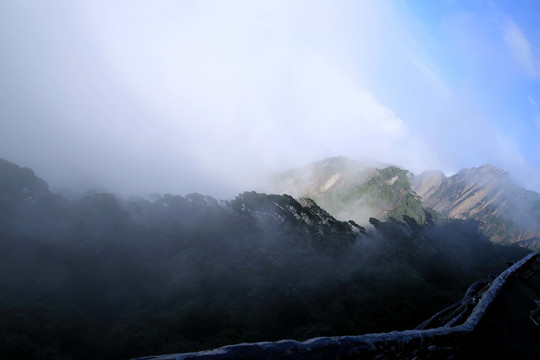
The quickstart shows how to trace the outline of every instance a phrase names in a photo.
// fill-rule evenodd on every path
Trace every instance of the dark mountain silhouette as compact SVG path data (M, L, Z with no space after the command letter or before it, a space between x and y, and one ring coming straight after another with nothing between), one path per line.
M476 220L438 219L425 211L423 222L405 214L401 219L370 219L371 226L367 229L352 221L337 220L314 201L306 198L297 200L290 196L245 192L230 200L221 201L196 193L183 196L165 194L144 198L122 199L107 193L93 193L76 200L68 200L49 191L47 184L29 170L2 160L0 164L0 289L0 358L5 359L119 359L155 354L194 351L242 342L273 341L288 338L303 340L318 336L330 336L410 329L439 310L460 299L470 284L500 268L506 260L518 260L527 253L523 249L492 244L480 232ZM394 175L390 179L395 185L401 178L399 168Z

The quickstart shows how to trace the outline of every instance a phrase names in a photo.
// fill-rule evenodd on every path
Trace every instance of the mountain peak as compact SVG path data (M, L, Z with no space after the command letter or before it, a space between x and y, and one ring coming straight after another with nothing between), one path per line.
M537 224L538 211L535 210L540 202L540 194L533 192L529 192L513 182L508 172L492 164L486 164L476 168L463 169L453 176L447 177L437 173L424 173L415 178L414 189L418 195L422 196L424 206L430 207L439 212L444 216L460 219L466 219L470 218L480 221L484 224L484 232L494 242L516 242L538 237L540 230Z
M474 167L470 169L463 169L467 172L489 173L495 175L509 177L510 175L508 172L497 166L492 164L485 164L478 167Z
M472 168L475 169L476 169L480 171L499 172L504 172L504 170L500 168L495 165L491 164L484 164L477 168Z
M344 157L334 157L325 159L283 174L275 179L271 192L280 193L286 193L296 197L309 197L314 199L318 204L340 220L346 220L351 219L362 225L368 225L368 218L373 217L381 218L396 217L400 222L403 215L411 216L421 222L424 214L420 202L411 191L409 172L394 166L375 167L367 165L368 160L360 162Z

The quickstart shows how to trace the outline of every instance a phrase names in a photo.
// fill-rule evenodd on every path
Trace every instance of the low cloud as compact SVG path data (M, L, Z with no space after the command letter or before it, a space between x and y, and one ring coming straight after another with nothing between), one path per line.
M194 191L225 197L233 196L235 192L252 188L269 174L329 156L371 157L382 161L406 164L415 159L422 142L392 110L380 102L353 72L342 61L350 57L347 43L338 41L346 32L345 16L328 3L274 3L168 2L130 2L101 2L12 9L12 19L5 24L19 37L11 45L8 61L17 74L4 87L31 84L29 92L20 91L4 102L17 104L16 115L8 118L6 127L18 135L18 141L7 139L4 131L3 156L24 166L31 166L54 186L75 183L82 187L97 185L121 192L156 191L185 194ZM350 60L361 63L369 60L379 47L385 30L372 21L386 11L381 6L365 5L354 8L366 21L356 39L361 50ZM25 105L25 95L38 100ZM19 25L28 22L33 32ZM24 129L41 129L33 135ZM25 76L23 68L32 68Z
M239 191L254 189L267 175L337 154L355 158L373 158L418 172L429 169L453 170L487 161L498 141L486 136L479 143L477 133L489 134L492 126L471 112L438 63L410 29L401 23L396 8L389 2L274 1L270 2L158 1L121 1L109 2L35 2L30 7L14 2L0 4L0 36L3 54L0 60L0 113L3 122L0 137L0 157L31 167L54 187L75 185L83 189L96 185L121 193L157 191L184 194L196 191L222 198L234 196ZM509 27L505 39L521 62L536 71L529 44L521 31Z

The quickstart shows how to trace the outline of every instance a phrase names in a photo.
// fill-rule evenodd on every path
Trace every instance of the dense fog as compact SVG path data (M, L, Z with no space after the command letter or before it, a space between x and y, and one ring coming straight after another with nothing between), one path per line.
M401 166L417 173L426 170L441 170L450 175L462 169L491 162L510 171L518 183L530 189L540 190L539 111L540 96L537 87L538 65L534 11L527 11L521 2L448 2L429 4L416 1L268 1L264 2L193 0L48 1L30 0L0 2L0 119L0 156L32 168L56 190L67 188L82 192L94 186L123 196L154 192L184 194L199 192L227 199L242 191L256 189L269 175L331 156L344 155L355 159L370 158Z

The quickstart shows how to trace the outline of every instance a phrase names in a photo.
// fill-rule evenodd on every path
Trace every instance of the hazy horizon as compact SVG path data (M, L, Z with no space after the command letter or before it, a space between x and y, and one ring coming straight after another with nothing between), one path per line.
M121 194L161 192L184 195L192 191L228 199L240 191L255 189L267 176L331 156L345 156L355 160L369 158L413 171L440 170L450 176L461 169L490 163L509 171L517 184L540 192L540 51L539 6L530 1L448 1L434 4L421 1L230 1L54 1L44 2L28 0L0 3L0 42L3 52L0 63L0 157L33 170L54 189L69 188L80 191L97 186Z

